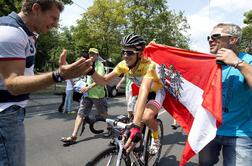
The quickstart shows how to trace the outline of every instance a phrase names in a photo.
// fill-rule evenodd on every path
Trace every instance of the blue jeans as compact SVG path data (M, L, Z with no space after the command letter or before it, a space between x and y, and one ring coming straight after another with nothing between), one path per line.
M10 107L1 112L0 113L0 166L25 166L25 137L24 124L23 124L25 109L15 105L14 105Z
M73 90L66 90L66 96L64 106L64 112L71 112L72 110L73 96Z
M199 165L202 166L212 166L217 163L218 163L219 159L220 152L222 149L223 161L223 166L251 166L252 164L252 137L236 137L220 136L216 136L205 148L200 151L199 156Z

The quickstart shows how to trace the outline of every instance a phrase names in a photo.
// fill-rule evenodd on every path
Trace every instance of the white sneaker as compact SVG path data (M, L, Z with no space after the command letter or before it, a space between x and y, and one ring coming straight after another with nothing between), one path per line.
M160 140L158 139L153 139L152 137L150 149L150 154L155 155L157 153L158 153L159 150L161 145L160 142Z

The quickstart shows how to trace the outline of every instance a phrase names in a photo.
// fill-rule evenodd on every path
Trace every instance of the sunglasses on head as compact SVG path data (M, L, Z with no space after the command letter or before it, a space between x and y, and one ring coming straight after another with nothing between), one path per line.
M137 53L138 53L138 51L126 50L121 50L121 54L124 55L131 56Z
M208 42L211 38L211 40L215 40L219 39L223 37L231 37L232 35L224 33L218 33L214 34L210 35L212 36L207 36L207 37Z

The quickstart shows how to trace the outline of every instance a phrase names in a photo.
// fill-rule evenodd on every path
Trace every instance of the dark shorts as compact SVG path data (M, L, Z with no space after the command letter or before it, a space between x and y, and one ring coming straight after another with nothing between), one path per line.
M96 110L98 115L100 115L106 118L108 110L107 101L107 99L105 98L96 99L94 98L82 97L80 102L80 106L78 111L78 115L80 115L82 117L88 116L92 110L93 105L95 105Z

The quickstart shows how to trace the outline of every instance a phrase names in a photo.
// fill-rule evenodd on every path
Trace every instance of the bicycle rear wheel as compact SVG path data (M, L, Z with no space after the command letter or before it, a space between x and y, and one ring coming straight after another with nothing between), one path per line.
M91 161L86 164L86 166L116 166L116 162L118 155L118 151L116 147L114 146L115 147L111 147L105 150L92 159ZM121 162L120 166L130 166L130 161L129 157L127 157L125 153L123 153L121 158Z
M145 162L146 160L146 165L151 166L157 166L160 159L161 155L163 140L164 131L163 130L163 124L161 120L159 119L157 119L158 124L158 128L160 144L161 144L159 150L156 154L151 154L150 152L151 138L152 140L151 133L150 131L148 136L147 143L147 149L145 157L146 156Z

